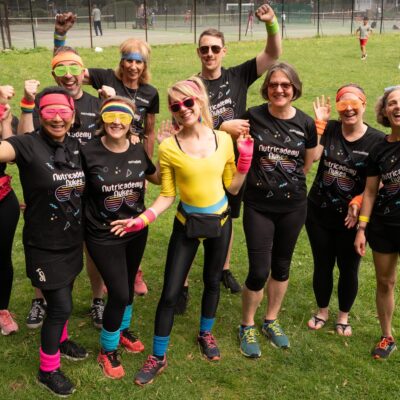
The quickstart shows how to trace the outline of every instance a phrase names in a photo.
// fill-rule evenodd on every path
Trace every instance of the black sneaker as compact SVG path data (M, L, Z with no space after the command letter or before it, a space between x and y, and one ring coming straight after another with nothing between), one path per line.
M136 375L134 379L135 384L142 386L152 383L156 376L162 372L167 366L167 362L165 354L163 360L160 360L156 357L152 355L149 355L142 368Z
M186 311L189 299L189 290L188 286L183 286L183 287L179 296L178 301L175 306L174 310L174 314L177 315L183 315Z
M210 361L216 361L220 360L220 352L217 346L216 340L215 339L211 332L204 332L203 334L198 336L197 340L201 351L204 356L205 357Z
M39 383L53 393L61 397L66 397L75 392L75 388L68 378L64 375L60 369L55 370L50 372L45 372L39 369L37 378Z
M230 290L232 294L239 293L241 292L242 288L233 275L230 270L223 270L221 281L222 281L226 289L230 289Z
M26 323L27 327L31 329L35 329L41 327L46 314L47 303L46 305L44 298L36 298L38 299L33 299L32 302L31 308L26 319Z
M96 328L101 329L103 324L103 316L105 304L104 305L104 300L100 298L95 298L92 303L90 311L93 323L93 324Z
M60 344L59 348L61 355L63 357L73 361L77 361L82 360L88 357L88 354L85 348L79 345L73 341L68 339L61 343Z
M373 350L371 354L372 355L374 359L384 359L388 358L391 354L391 353L397 349L395 342L392 336L384 337L383 335L380 340L377 344Z

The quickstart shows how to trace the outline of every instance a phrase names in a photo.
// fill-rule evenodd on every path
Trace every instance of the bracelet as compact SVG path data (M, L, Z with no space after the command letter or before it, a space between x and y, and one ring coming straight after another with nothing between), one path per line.
M271 22L266 22L265 24L268 35L274 35L278 33L279 31L279 24L277 19L275 15L273 19Z
M23 97L20 102L20 105L22 113L33 113L35 107L35 103L34 101L30 101Z
M56 47L60 47L65 45L66 39L67 34L62 35L57 33L58 32L54 32L54 46Z
M317 134L322 136L325 130L325 128L327 124L327 122L323 120L320 120L316 119L315 121L315 125L317 130Z
M358 220L362 222L369 223L370 219L369 217L361 215L360 214Z

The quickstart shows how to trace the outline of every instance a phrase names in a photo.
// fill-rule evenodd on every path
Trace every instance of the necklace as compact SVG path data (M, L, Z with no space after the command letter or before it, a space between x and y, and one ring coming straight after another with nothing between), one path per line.
M134 104L136 104L136 99L138 91L139 88L135 89L132 89L133 92L134 90L134 94L132 97L131 92L123 83L123 85L124 89L129 98L131 99Z

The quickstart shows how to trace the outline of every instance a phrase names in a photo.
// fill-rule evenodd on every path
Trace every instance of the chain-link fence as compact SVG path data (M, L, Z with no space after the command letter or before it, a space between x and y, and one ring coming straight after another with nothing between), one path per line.
M265 37L265 26L255 18L255 10L263 1L241 0L129 0L42 0L0 0L0 34L3 48L9 47L26 48L41 46L52 47L52 32L54 28L54 17L58 12L72 11L78 15L76 24L68 36L68 43L73 46L90 47L101 47L118 44L125 38L133 36L146 40L151 44L170 43L194 43L204 28L214 27L224 32L227 40L251 40ZM277 0L269 2L275 11L280 22L282 36L286 38L347 34L354 33L364 17L368 17L375 32L394 32L400 28L400 0ZM96 19L99 27L99 17L102 35L93 27Z

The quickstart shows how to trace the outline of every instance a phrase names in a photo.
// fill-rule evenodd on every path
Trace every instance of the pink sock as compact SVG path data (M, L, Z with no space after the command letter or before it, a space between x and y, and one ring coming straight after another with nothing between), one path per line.
M67 328L68 324L68 320L67 320L64 326L62 334L60 339L60 343L62 343L68 339L68 333Z
M43 352L41 348L40 349L40 369L45 372L50 372L60 368L60 351L57 351L57 353L53 355L49 355Z

